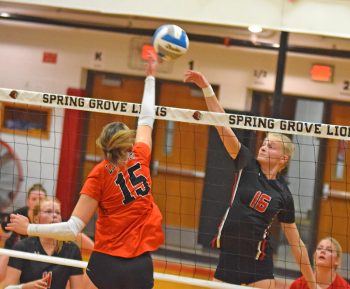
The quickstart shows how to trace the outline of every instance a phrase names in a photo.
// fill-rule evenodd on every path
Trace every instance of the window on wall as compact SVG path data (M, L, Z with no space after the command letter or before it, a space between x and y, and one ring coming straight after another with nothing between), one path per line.
M33 137L39 137L48 138L51 119L51 109L47 108L43 108L38 106L33 106L18 104L14 104L3 103L1 106L1 111L0 128L2 132L9 133L13 134L14 133L22 135L27 135Z

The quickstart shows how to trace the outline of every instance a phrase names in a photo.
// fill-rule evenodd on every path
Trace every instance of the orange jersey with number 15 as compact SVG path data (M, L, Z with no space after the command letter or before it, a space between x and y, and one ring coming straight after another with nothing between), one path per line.
M160 211L153 199L151 192L151 181L149 163L150 165L151 152L150 148L144 143L138 142L133 147L126 165L120 166L115 166L105 160L96 165L88 176L80 193L85 194L97 200L99 205L95 234L95 245L94 250L106 254L127 258L132 258L140 255L145 252L156 250L164 242L164 237L161 226L162 218Z

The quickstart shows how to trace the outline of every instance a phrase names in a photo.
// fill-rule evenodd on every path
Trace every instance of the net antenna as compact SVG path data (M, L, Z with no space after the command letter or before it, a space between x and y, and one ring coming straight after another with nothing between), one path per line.
M0 139L0 213L3 213L13 202L19 192L20 186L23 180L23 174L21 162L10 145L4 141Z

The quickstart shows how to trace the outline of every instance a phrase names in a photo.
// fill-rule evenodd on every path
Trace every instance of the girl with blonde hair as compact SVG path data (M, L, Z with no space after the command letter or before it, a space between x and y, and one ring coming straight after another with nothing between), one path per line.
M301 240L295 221L295 215L293 197L281 173L291 159L294 149L292 141L285 135L273 133L268 133L256 157L240 142L230 127L217 126L216 128L223 143L232 160L234 168L234 183L230 202L223 218L218 227L217 237L213 240L212 245L220 250L219 262L215 274L215 278L224 282L241 285L245 284L249 286L270 289L274 289L276 285L274 277L273 254L269 235L272 222L276 218L280 224L292 251L293 255L308 283L310 289L317 289L306 247ZM196 84L202 90L209 111L222 113L226 113L217 99L211 86L202 73L190 70L186 72L184 81Z
M146 70L147 76L145 80L144 92L140 114L136 131L130 130L125 124L118 122L107 124L103 129L97 141L104 153L105 159L95 166L88 176L81 190L80 197L70 219L66 222L47 225L30 225L23 217L16 215L11 215L11 223L6 228L33 236L44 236L64 240L74 239L90 220L98 208L98 215L95 232L95 245L87 267L87 274L96 287L100 289L149 289L153 288L153 265L150 252L157 250L163 242L164 238L161 225L162 217L159 209L153 200L150 167L152 144L152 132L155 115L155 75L157 60L150 57Z
M341 264L342 249L341 246L337 240L331 237L326 237L321 240L318 244L316 250L314 254L314 273L316 281L319 287L323 289L350 289L350 286L346 280L340 276L337 272ZM291 284L290 289L308 289L307 282L303 276L296 280Z
M18 258L10 257L3 285L5 289L28 289L41 288L60 289L65 288L68 282L71 289L80 289L83 278L83 270L80 268L52 264L48 263L29 260ZM74 242L62 242L49 237L28 237L17 242L13 248L14 250L45 255L71 259L82 260L79 248ZM34 224L55 224L61 222L61 204L57 199L50 197L42 200L34 207L32 216Z

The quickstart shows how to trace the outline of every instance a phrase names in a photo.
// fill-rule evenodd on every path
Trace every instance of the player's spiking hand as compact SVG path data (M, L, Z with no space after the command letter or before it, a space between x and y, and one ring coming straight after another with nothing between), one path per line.
M197 84L196 85L201 89L209 87L210 85L208 81L205 76L201 73L197 71L191 70L190 70L185 73L184 82Z
M145 63L146 73L147 76L155 76L157 70L158 62L158 58L156 53L148 52L147 62Z

